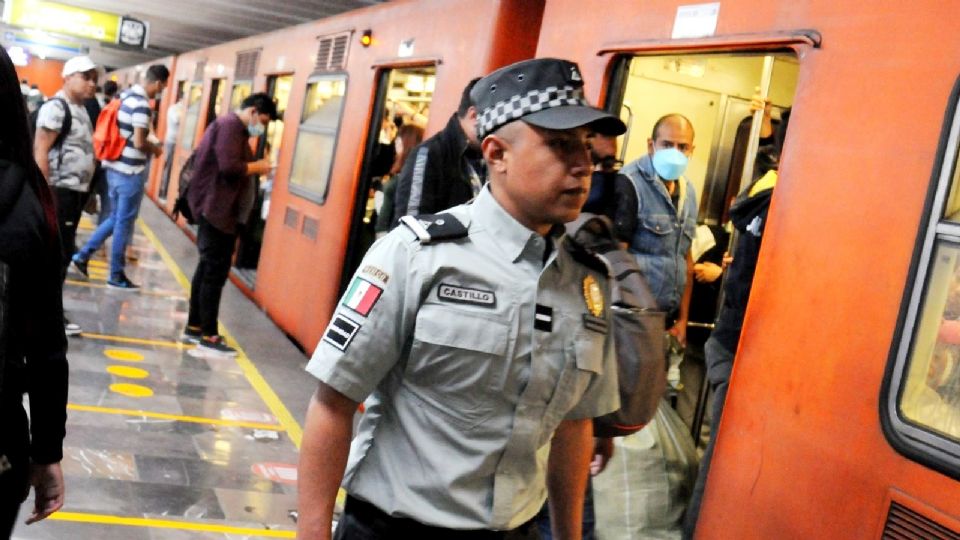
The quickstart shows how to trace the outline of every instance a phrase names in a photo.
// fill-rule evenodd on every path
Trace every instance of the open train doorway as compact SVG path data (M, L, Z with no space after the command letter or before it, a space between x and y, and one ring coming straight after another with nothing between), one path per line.
M376 237L376 223L384 203L384 190L396 177L398 168L396 138L404 125L413 125L424 129L430 116L436 78L436 65L430 65L381 69L378 75L377 88L356 197L344 267L341 277L341 292Z
M256 183L258 187L252 214L240 237L235 263L235 272L252 288L256 281L256 276L269 206L264 204L272 189L274 172L268 175L256 177ZM283 115L288 105L293 82L293 74L270 75L267 80L267 92L277 104L278 119L269 123L266 131L257 142L256 159L268 158L273 165L279 159L284 129Z
M677 112L689 119L694 131L693 152L683 176L693 185L698 209L697 227L690 252L695 263L704 266L716 264L715 272L701 272L694 283L687 334L687 351L679 367L679 380L673 381L678 390L675 406L696 441L703 443L707 438L701 428L709 425L703 347L712 329L721 298L722 283L725 278L723 255L731 250L736 235L728 222L731 204L739 197L754 193L752 186L775 182L775 176L766 174L779 166L779 150L774 143L776 127L783 113L792 108L800 63L791 51L778 52L648 55L619 57L612 87L610 109L619 112L629 129L619 140L620 159L627 164L650 155L648 141L654 137L653 128L659 118ZM770 116L765 121L762 103L770 102ZM645 226L642 218L638 226Z

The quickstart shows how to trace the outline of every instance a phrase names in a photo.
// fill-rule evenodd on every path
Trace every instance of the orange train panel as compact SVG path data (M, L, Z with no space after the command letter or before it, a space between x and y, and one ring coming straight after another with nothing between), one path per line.
M881 429L879 395L951 88L960 72L960 23L952 6L934 1L895 3L804 1L781 2L722 1L714 39L670 41L678 1L548 0L537 55L573 58L581 64L592 99L598 97L612 57L597 55L603 49L633 50L682 49L688 41L701 53L722 42L761 43L799 29L814 29L822 35L822 48L800 47L800 75L780 179L773 202L700 521L699 538L876 538L883 524L892 490L920 500L947 516L960 516L960 487L956 481L901 456L889 445Z

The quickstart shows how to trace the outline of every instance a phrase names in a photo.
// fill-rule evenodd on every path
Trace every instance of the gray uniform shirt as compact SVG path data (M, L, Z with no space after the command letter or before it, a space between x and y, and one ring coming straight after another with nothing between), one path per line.
M543 256L547 240L513 220L485 187L474 202L448 211L469 227L469 237L423 246L409 229L402 225L371 247L306 369L309 373L355 401L365 401L366 409L352 444L343 486L353 495L392 515L411 518L430 525L458 529L512 529L534 517L546 498L545 477L551 438L561 420L592 418L617 409L619 401L606 277L573 260L561 237L544 265Z

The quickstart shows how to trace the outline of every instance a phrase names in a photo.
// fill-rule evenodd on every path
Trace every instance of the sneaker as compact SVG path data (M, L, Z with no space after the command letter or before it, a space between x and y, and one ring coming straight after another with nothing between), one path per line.
M71 266L79 273L85 278L89 279L88 265L88 261L81 261L75 258L71 259Z
M197 344L200 342L202 335L201 331L199 327L195 327L187 326L184 331L182 335L180 340L182 343L193 344Z
M192 356L200 358L232 358L237 356L237 350L226 345L223 337L219 335L215 336L206 336L202 337L196 347L187 352Z
M64 330L66 336L74 336L82 334L82 328L77 324L65 319L64 322Z
M118 278L111 278L107 283L109 288L122 290L133 291L137 290L141 287L129 280L125 274L121 273Z

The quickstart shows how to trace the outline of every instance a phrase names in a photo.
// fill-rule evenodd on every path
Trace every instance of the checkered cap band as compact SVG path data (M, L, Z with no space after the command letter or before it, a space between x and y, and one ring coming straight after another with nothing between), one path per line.
M482 112L477 123L478 138L482 139L497 128L503 125L528 114L559 106L590 106L584 97L582 88L576 88L572 86L557 87L553 86L545 88L532 90L523 95L514 95L510 99L499 102Z

